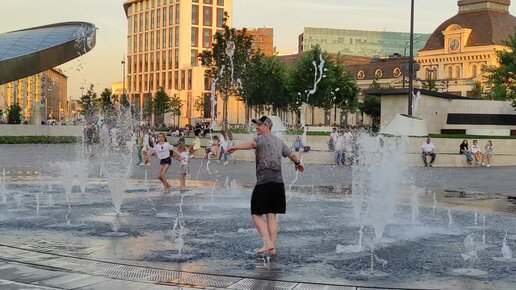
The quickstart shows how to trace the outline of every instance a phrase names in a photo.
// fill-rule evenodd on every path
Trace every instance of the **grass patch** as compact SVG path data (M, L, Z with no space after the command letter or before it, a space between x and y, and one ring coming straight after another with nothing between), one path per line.
M76 143L82 140L80 137L72 136L0 136L0 144L51 144L72 143Z
M516 140L516 136L493 136L475 135L455 134L429 134L430 139L431 138L441 138L462 139L512 139Z

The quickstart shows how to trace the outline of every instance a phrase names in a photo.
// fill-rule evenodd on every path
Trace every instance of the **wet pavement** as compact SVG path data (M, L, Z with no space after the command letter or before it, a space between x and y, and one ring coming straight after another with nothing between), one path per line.
M310 165L287 192L289 200L287 214L279 218L282 225L279 254L271 259L253 254L253 249L260 247L260 242L249 218L250 187L254 182L254 164L249 162L221 163L192 159L190 190L182 194L177 187L177 168L172 168L170 175L175 190L169 194L160 193L161 184L152 176L158 174L156 159L151 167L134 166L132 178L128 181L121 216L114 216L108 186L99 175L100 156L92 157L86 193L80 193L78 185L74 187L70 201L66 202L57 168L58 162L73 160L75 147L71 145L1 145L0 172L6 168L7 195L4 202L0 198L0 289L9 289L177 289L181 287L251 289L358 289L363 286L384 289L511 289L515 283L516 261L502 259L500 249L507 230L506 242L512 249L516 249L516 204L505 197L514 193L514 167L468 168L414 168L411 175L415 185L421 189L417 219L412 218L411 188L407 188L401 196L395 217L387 227L384 238L376 243L373 256L371 247L374 234L369 224L364 227L362 249L357 246L362 234L361 224L354 219L350 191L352 175L350 168L325 165ZM469 236L474 240L476 260L465 259L465 241ZM295 177L294 170L286 162L283 175L288 188Z

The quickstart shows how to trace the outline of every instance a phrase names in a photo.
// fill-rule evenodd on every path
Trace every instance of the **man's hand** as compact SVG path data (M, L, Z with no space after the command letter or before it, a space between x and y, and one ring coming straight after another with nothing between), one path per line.
M235 146L231 147L226 150L226 153L230 154L234 153L237 149L236 150Z
M305 171L304 170L304 167L302 163L300 163L296 165L295 166L296 171L301 172Z

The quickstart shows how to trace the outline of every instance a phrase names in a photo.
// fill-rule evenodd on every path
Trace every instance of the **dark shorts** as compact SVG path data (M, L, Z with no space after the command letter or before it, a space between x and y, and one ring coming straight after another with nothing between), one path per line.
M160 165L167 165L165 164L171 165L172 162L171 157L168 157L164 159L160 159Z
M284 214L286 210L286 206L285 189L283 183L269 183L256 185L253 191L251 199L251 213L260 215L270 213Z

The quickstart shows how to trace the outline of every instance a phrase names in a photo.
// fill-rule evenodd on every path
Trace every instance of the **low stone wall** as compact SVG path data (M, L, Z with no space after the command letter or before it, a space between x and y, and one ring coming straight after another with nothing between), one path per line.
M84 127L80 126L63 126L41 125L20 125L2 124L0 127L0 136L71 136L82 137Z

